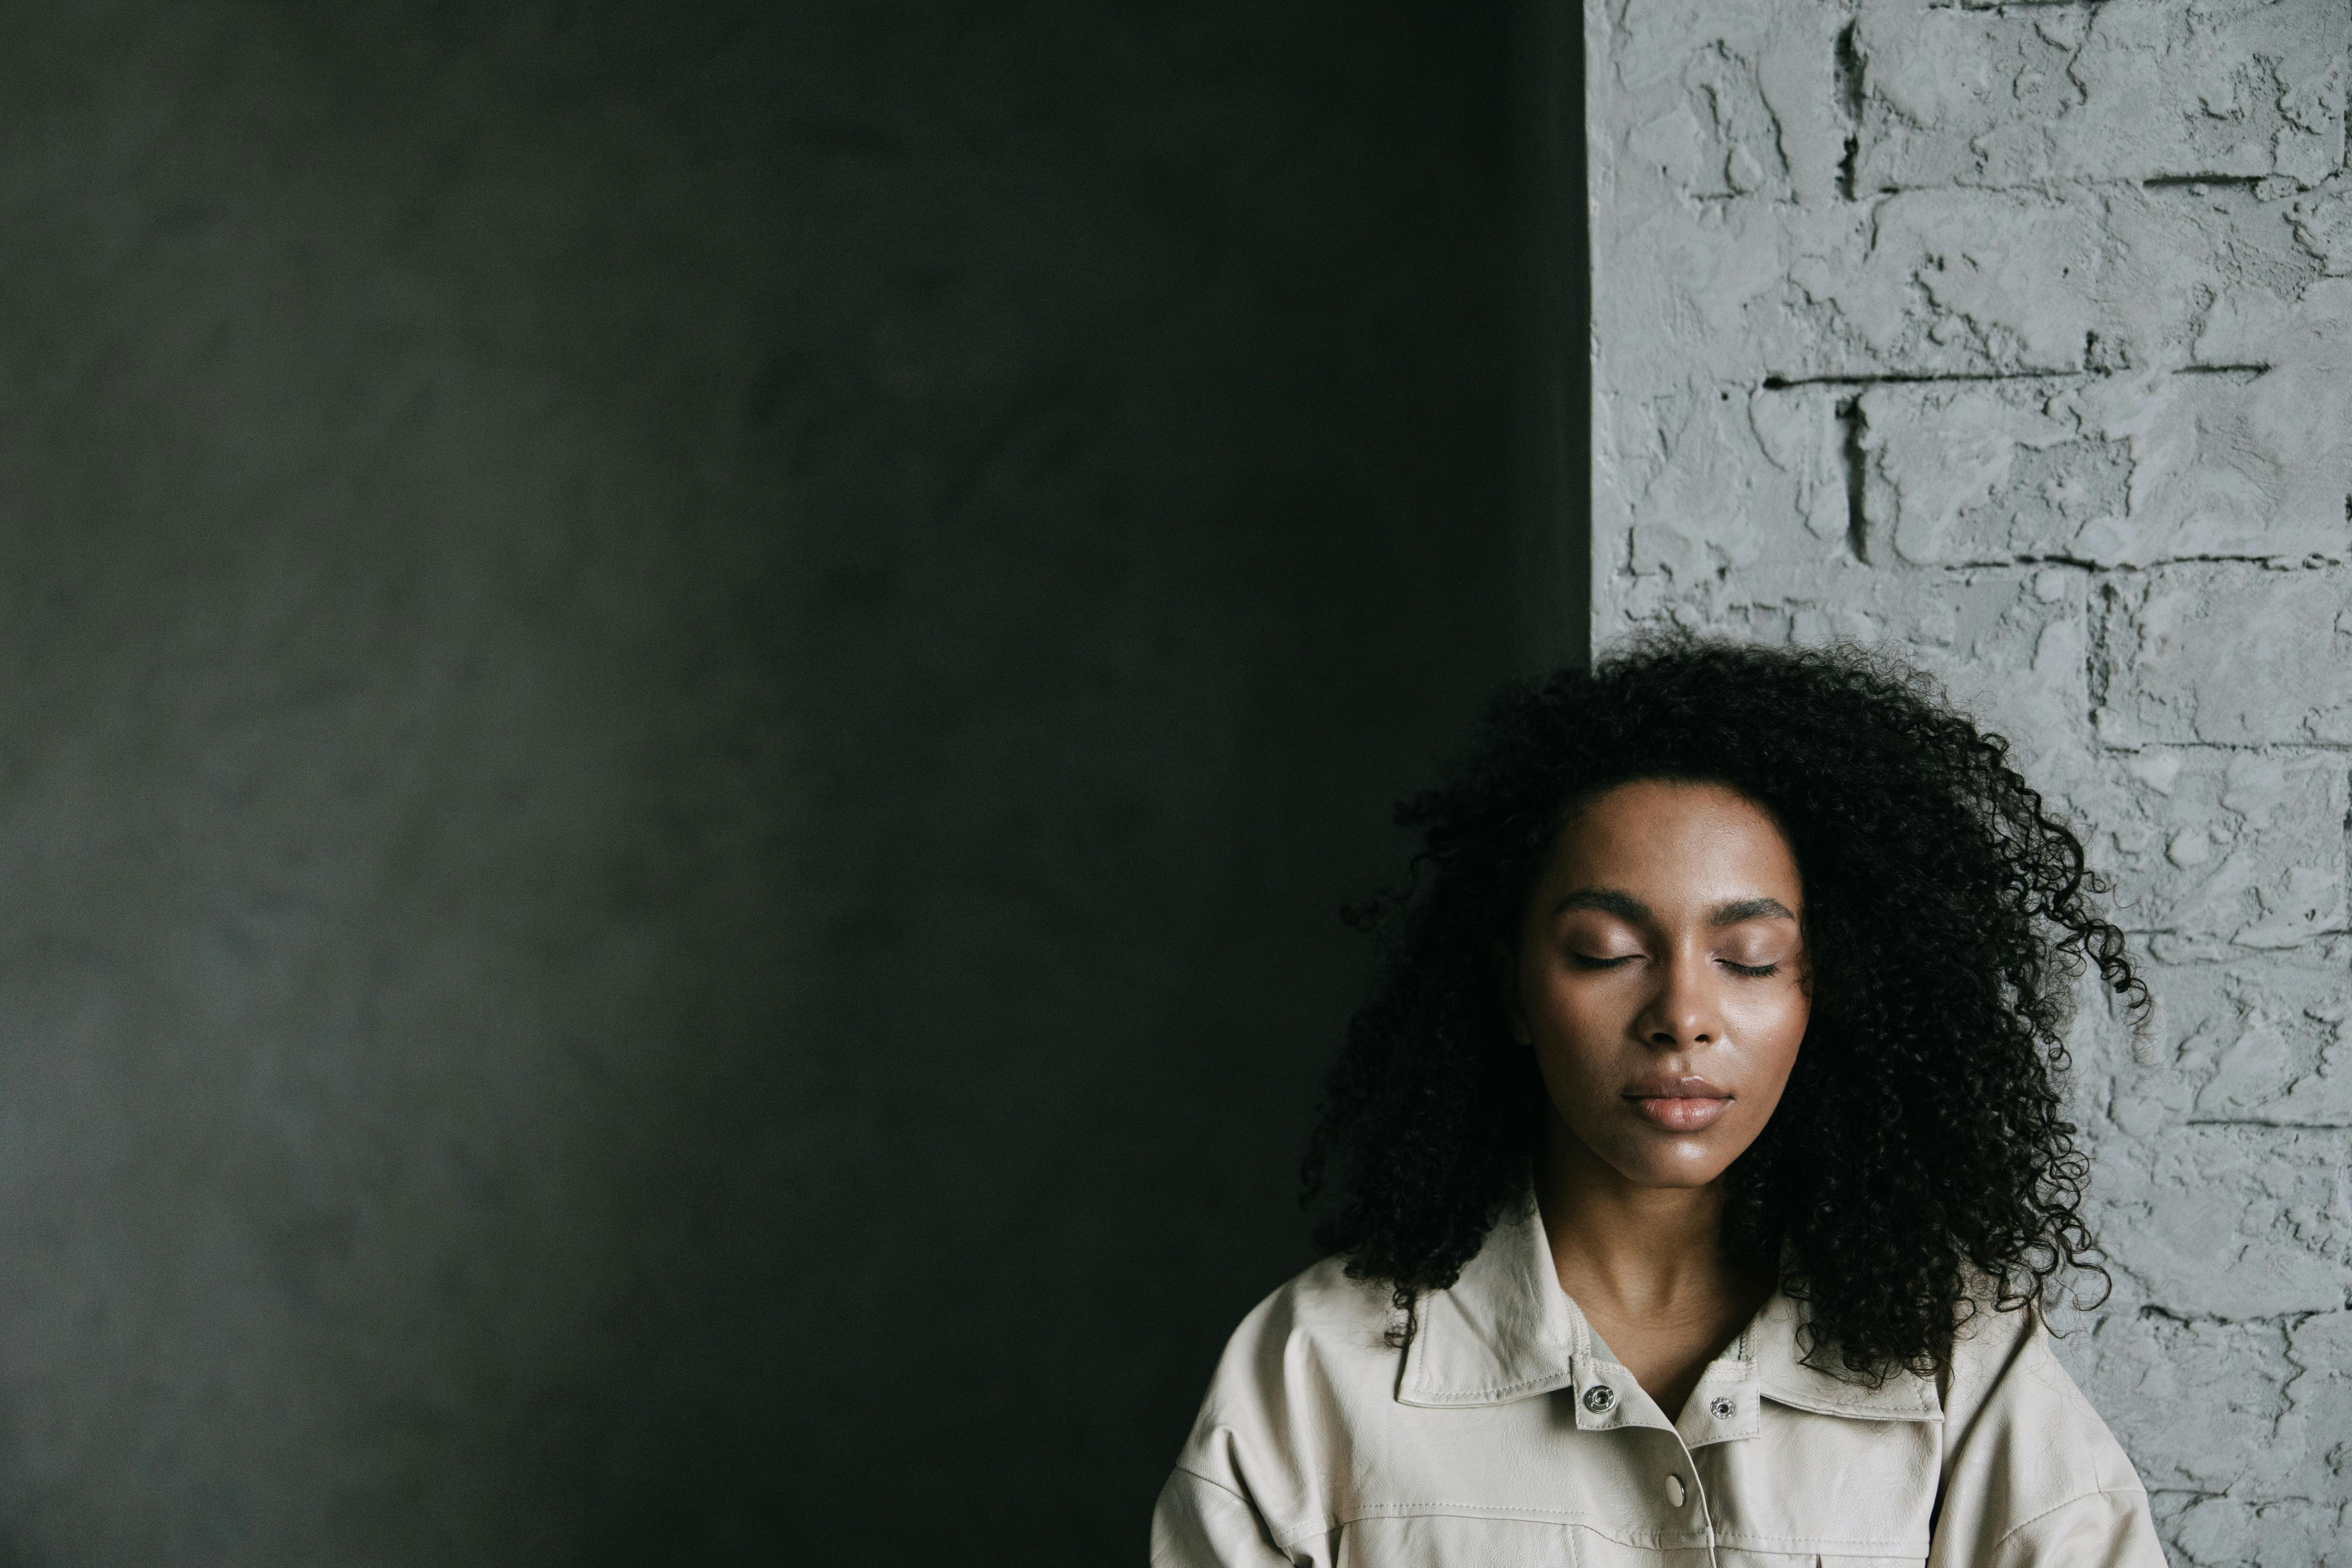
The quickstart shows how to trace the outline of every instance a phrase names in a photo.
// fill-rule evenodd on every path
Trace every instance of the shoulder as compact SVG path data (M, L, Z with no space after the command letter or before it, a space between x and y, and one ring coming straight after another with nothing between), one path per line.
M1981 1302L1956 1336L1950 1365L1940 1390L1947 1425L1954 1440L1986 1424L2000 1426L2022 1418L2061 1435L2085 1455L2121 1459L2121 1452L2087 1400L2055 1355L2053 1337L2039 1308L2030 1305L2004 1310Z
M1389 1340L1393 1313L1388 1290L1379 1283L1349 1279L1340 1258L1329 1258L1302 1272L1266 1297L1244 1317L1229 1340L1177 1465L1178 1471L1250 1499L1271 1517L1307 1506L1305 1479L1318 1472L1360 1407L1391 1398L1400 1353Z
M1342 1258L1331 1258L1313 1266L1273 1291L1245 1316L1230 1338L1212 1381L1200 1425L1234 1421L1262 1422L1277 1418L1284 1403L1310 1387L1339 1384L1354 1390L1369 1382L1385 1384L1393 1381L1399 1353L1390 1338L1397 1315L1382 1284L1349 1278Z
M1272 1540L1313 1528L1323 1515L1318 1478L1328 1472L1364 1406L1391 1394L1400 1353L1389 1342L1391 1311L1388 1291L1377 1283L1349 1279L1342 1259L1328 1258L1283 1284L1246 1315L1229 1340L1160 1504L1161 1528L1179 1535L1210 1529L1189 1516L1212 1510L1244 1537L1263 1531Z
M1981 1550L2088 1510L2102 1518L2113 1516L2134 1540L2149 1533L2145 1489L2124 1451L2055 1355L2052 1335L2039 1310L2030 1306L2004 1311L1982 1306L1959 1331L1942 1391L1944 1409L1943 1520L1939 1533L1976 1538Z

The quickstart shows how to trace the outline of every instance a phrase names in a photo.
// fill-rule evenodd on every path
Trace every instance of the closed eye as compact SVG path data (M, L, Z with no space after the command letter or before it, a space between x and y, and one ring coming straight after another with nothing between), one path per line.
M1768 977L1778 973L1780 965L1777 962L1756 965L1743 964L1726 960L1720 961L1726 968L1736 973L1748 977Z
M1571 953L1568 956L1577 967L1588 970L1601 970L1616 968L1635 961L1641 954L1628 954L1604 958L1580 953Z

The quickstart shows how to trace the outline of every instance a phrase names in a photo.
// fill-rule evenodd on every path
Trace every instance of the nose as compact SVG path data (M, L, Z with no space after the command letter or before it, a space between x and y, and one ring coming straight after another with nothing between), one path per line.
M1710 963L1678 954L1654 968L1658 982L1635 1022L1637 1034L1648 1044L1665 1050L1689 1048L1716 1043L1721 1038L1722 1026L1718 994Z

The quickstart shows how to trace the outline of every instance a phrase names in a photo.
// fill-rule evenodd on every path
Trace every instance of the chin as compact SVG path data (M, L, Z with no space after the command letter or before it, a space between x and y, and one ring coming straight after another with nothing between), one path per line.
M1625 1172L1627 1179L1635 1185L1661 1189L1694 1189L1707 1186L1719 1178L1726 1167L1711 1167L1698 1172L1679 1169L1649 1173Z
M1625 1151L1624 1156L1608 1161L1628 1183L1637 1186L1664 1189L1688 1189L1704 1187L1717 1181L1729 1166L1730 1160L1716 1158L1714 1151L1690 1152L1697 1158L1659 1158L1660 1150Z

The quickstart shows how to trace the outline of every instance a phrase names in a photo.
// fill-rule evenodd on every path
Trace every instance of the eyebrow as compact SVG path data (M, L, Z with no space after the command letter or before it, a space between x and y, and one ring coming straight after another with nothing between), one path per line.
M1655 918L1647 904L1619 889L1589 887L1574 889L1554 903L1553 915L1577 909L1591 909L1613 915L1631 922L1652 923ZM1720 928L1759 918L1796 919L1795 914L1776 899L1758 897L1722 903L1709 911L1708 925Z
M1715 927L1723 927L1759 918L1775 918L1795 921L1797 916L1777 900L1768 897L1758 897L1718 905L1709 915L1709 924Z
M1572 890L1555 902L1552 912L1556 915L1574 909L1590 909L1614 915L1630 922L1649 923L1654 920L1653 912L1646 904L1626 893L1612 889L1587 887Z

